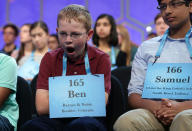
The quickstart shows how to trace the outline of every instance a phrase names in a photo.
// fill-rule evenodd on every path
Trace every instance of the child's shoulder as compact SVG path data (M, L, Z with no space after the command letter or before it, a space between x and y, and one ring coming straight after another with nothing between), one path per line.
M88 51L90 55L91 53L91 55L99 57L100 56L108 56L106 53L100 50L96 47L94 46L88 45Z
M7 64L12 63L16 63L14 58L5 54L1 53L0 54L0 63L9 63Z
M64 50L63 48L60 48L53 50L46 53L46 55L48 55L50 57L54 57L63 56Z

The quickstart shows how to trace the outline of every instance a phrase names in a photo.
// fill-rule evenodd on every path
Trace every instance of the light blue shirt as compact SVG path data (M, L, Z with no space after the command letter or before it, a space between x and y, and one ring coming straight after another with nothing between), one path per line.
M133 62L132 67L131 78L130 82L128 86L128 91L129 95L133 93L142 94L146 73L148 63L152 63L154 62L156 53L159 47L160 43L162 39L162 36L160 36L143 42L140 47L139 47ZM156 62L157 63L192 63L192 60L190 59L190 55L186 45L185 40L184 38L180 39L173 39L169 37L168 37L166 41L160 57ZM192 45L192 38L190 38L190 42Z

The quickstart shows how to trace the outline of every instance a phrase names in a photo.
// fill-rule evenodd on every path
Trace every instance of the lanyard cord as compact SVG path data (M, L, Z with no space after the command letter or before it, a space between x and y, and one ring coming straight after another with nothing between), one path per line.
M84 59L85 59L85 69L87 74L91 74L90 69L89 61L88 57L88 53L86 52ZM67 68L67 57L66 53L64 53L63 58L63 71L62 75L65 76L66 76Z
M153 64L156 63L157 59L161 57L160 56L164 47L166 41L169 33L169 29L168 28L164 34L159 47L157 52L155 56L155 60L154 60ZM191 34L192 28L190 28L190 29L187 33L185 37L185 42L188 50L190 54L190 58L192 59L192 47L189 41L189 38Z

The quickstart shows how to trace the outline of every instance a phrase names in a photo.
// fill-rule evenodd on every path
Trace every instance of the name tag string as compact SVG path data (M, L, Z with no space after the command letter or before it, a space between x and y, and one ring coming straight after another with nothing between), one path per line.
M62 76L58 76L53 79L49 79L49 104L50 118L62 118L81 117L87 116L96 117L101 117L106 116L105 97L104 78L104 74L96 74L100 77L96 77L96 76L91 74L90 69L89 61L88 57L88 53L86 51L84 58L86 75L78 75L66 76L67 70L67 55L65 52L63 55L63 69Z
M112 45L111 50L111 58L112 56L111 64L114 65L116 64L116 59L114 47Z
M161 57L160 56L161 54L166 41L169 33L169 29L167 29L163 36L161 41L160 44L160 45L157 52L155 56L155 60L154 60L153 64L156 63L157 59ZM192 30L192 26L189 31L187 33L185 37L185 42L187 47L190 54L190 58L192 59L192 47L189 41L189 37L190 37Z
M86 52L84 60L85 60L85 66L86 74L91 74L90 70L90 66L88 57L88 53ZM64 53L63 58L63 71L62 75L65 76L66 76L67 68L67 57L66 53Z

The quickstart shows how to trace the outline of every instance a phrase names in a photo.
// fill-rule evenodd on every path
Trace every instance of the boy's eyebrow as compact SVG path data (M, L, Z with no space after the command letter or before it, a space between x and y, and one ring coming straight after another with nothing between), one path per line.
M64 31L60 31L58 32L67 33Z
M170 0L168 3L176 1L179 1L177 0ZM164 2L162 3L162 0L160 4L167 4Z

